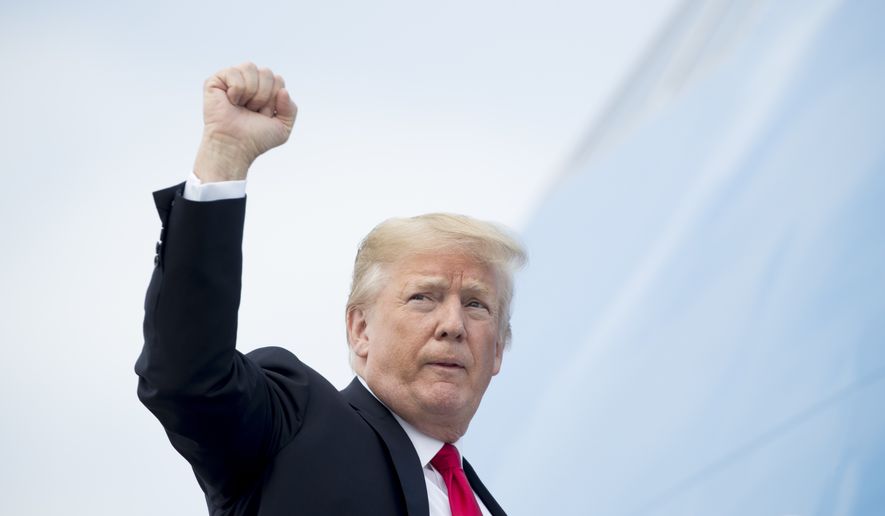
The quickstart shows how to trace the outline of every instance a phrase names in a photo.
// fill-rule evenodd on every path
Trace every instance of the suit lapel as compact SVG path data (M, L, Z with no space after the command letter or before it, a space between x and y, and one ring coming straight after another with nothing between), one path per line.
M351 405L375 431L386 445L395 467L405 499L409 515L429 516L429 503L427 497L427 490L420 461L414 447L403 429L385 406L363 387L356 377L350 385L341 392Z
M463 467L467 478L473 490L480 498L486 507L493 516L506 516L506 514L479 479L477 474L467 460L463 458Z

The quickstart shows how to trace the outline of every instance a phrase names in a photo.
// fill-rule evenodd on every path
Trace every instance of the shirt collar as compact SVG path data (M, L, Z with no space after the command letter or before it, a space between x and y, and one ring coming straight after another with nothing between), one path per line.
M445 443L423 433L402 418L380 400L371 389L363 378L357 375L358 380L366 389L371 394L388 409L407 435L416 451L422 466L426 468ZM461 438L457 441L451 444L459 451L459 457L463 465L463 455L460 448Z

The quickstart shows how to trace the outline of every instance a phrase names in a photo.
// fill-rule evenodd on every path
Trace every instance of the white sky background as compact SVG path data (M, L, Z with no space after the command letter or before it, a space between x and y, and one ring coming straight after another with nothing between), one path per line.
M8 514L203 514L204 502L187 464L171 449L157 421L136 401L133 365L141 346L142 305L160 225L149 192L182 181L190 170L201 129L202 80L217 69L250 59L283 75L301 112L289 144L259 159L250 176L240 334L241 350L272 344L286 346L340 387L350 379L343 330L343 310L355 247L364 234L382 219L433 211L455 211L502 222L519 230L570 153L677 4L675 0L595 2L376 2L184 3L38 2L0 7L0 62L4 68L0 102L0 150L5 197L0 209L5 225L2 261L0 412L0 481Z

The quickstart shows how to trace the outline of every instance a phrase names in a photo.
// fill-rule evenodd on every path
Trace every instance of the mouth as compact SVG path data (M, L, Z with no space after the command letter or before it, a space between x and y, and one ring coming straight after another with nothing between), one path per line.
M440 367L453 370L459 369L463 369L465 367L458 362L454 361L434 361L429 363L429 365Z

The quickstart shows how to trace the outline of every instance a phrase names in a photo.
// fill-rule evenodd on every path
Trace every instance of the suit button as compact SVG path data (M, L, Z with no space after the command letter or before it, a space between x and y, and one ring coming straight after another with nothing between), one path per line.
M156 244L155 248L155 252L158 254L160 253L161 247L161 243L159 240Z
M159 264L160 258L159 254L156 254L154 258L154 265L156 266Z

